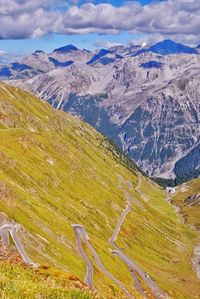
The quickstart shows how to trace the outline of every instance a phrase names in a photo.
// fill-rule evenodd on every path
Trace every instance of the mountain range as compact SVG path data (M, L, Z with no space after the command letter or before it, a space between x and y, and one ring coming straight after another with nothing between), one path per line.
M10 84L18 86L30 91L49 103L55 108L78 116L109 138L140 166L142 170L152 177L177 183L199 176L200 172L200 91L200 52L199 47L192 48L167 39L154 45L145 47L137 46L115 46L111 48L92 51L81 50L72 45L59 48L48 54L39 50L25 58L20 62L0 67L0 78Z

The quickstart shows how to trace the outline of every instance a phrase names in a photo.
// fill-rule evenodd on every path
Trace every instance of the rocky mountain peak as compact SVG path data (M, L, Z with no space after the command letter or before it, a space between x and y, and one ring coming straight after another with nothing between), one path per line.
M71 44L55 49L53 52L66 53L74 51L78 51L78 48Z
M192 48L183 44L174 42L173 40L167 39L165 40L160 42L150 47L148 50L149 51L163 55L176 54L184 53L189 54L197 54L197 50L194 48Z

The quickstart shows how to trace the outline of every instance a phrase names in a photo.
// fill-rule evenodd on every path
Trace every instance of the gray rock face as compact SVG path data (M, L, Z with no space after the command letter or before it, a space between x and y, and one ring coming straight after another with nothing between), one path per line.
M189 87L191 83L195 89L195 81L197 85L200 76L194 79L188 78L187 82L183 89L178 85L184 83L179 80L175 80L171 82L165 87L145 95L145 99L134 111L125 122L121 128L120 134L121 140L125 150L141 165L142 169L157 177L169 178L173 178L173 171L177 161L183 157L187 153L199 143L199 102L195 103L193 99L193 94ZM196 86L196 92L199 86Z
M110 138L119 146L149 175L168 179L199 176L200 172L199 150L200 146L200 56L196 54L159 55L155 53L145 52L134 56L121 47L115 47L108 53L109 57L118 57L103 65L98 59L93 65L86 64L96 53L75 51L75 63L66 67L50 68L43 73L27 79L10 81L9 82L31 91L36 94L56 108L75 114L89 123L105 135ZM62 60L73 60L72 53L58 55L69 55ZM61 61L61 57L54 53L54 58ZM190 164L189 168L184 165ZM33 59L31 66L35 63Z

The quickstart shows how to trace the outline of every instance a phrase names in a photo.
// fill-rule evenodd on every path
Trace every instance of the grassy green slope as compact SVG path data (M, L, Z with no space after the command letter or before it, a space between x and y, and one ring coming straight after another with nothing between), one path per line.
M176 188L177 191L173 197L172 195L172 202L180 208L180 211L185 221L186 222L192 226L194 226L200 233L200 200L198 200L194 199L198 197L200 199L200 178L198 178L190 181L181 185Z
M7 262L0 262L0 269L1 273L0 280L0 294L1 298L18 299L25 299L23 298L33 299L37 298L50 299L103 299L103 297L96 296L87 290L80 290L71 283L69 278L62 273L53 273L48 270L38 270L34 271L30 268L26 268L22 265L18 264L14 264Z
M119 236L118 243L125 252L156 280L159 286L169 293L172 298L194 298L200 294L200 285L192 269L191 263L192 247L198 235L181 222L175 211L165 199L166 195L156 184L141 176L141 186L138 193L135 189L139 182L139 176L137 172L128 170L120 161L110 144L98 133L89 126L79 120L60 111L53 110L49 105L44 103L27 93L16 88L0 84L0 203L0 211L10 219L14 219L22 225L20 237L30 256L34 261L40 264L47 264L64 270L69 273L73 273L82 279L85 272L85 266L81 256L77 253L74 234L71 225L76 222L84 225L90 237L90 241L98 252L106 267L132 291L132 281L130 275L124 264L110 253L108 239L112 234L120 215L126 204L122 192L118 186L118 175L122 176L133 184L134 188L132 193L145 207L144 211L134 204L132 210L127 216ZM111 296L122 298L120 290L95 267L94 281L96 289Z

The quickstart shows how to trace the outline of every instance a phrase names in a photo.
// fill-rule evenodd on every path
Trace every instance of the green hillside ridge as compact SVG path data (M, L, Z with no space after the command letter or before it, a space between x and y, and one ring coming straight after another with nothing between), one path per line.
M159 186L143 176L131 165L126 165L126 158L122 162L120 156L106 139L92 128L78 119L53 108L32 95L17 88L0 84L0 210L1 214L0 221L14 220L21 225L19 236L31 259L40 265L44 264L64 270L67 274L71 273L83 280L85 273L85 265L81 256L77 251L74 232L71 225L77 223L84 226L89 236L91 243L98 253L107 269L121 281L136 298L140 298L134 285L130 273L124 263L110 252L111 246L108 241L112 235L121 214L127 203L123 193L117 184L119 175L133 184L133 191L128 190L144 206L143 210L134 203L131 211L127 216L117 239L118 246L134 261L155 280L157 284L173 298L200 298L200 284L192 268L191 259L193 251L193 247L199 235L181 221L175 210L166 200L166 194ZM94 285L96 290L107 298L126 298L121 290L95 266ZM95 265L95 261L86 247L85 249ZM151 299L150 292L146 289Z

